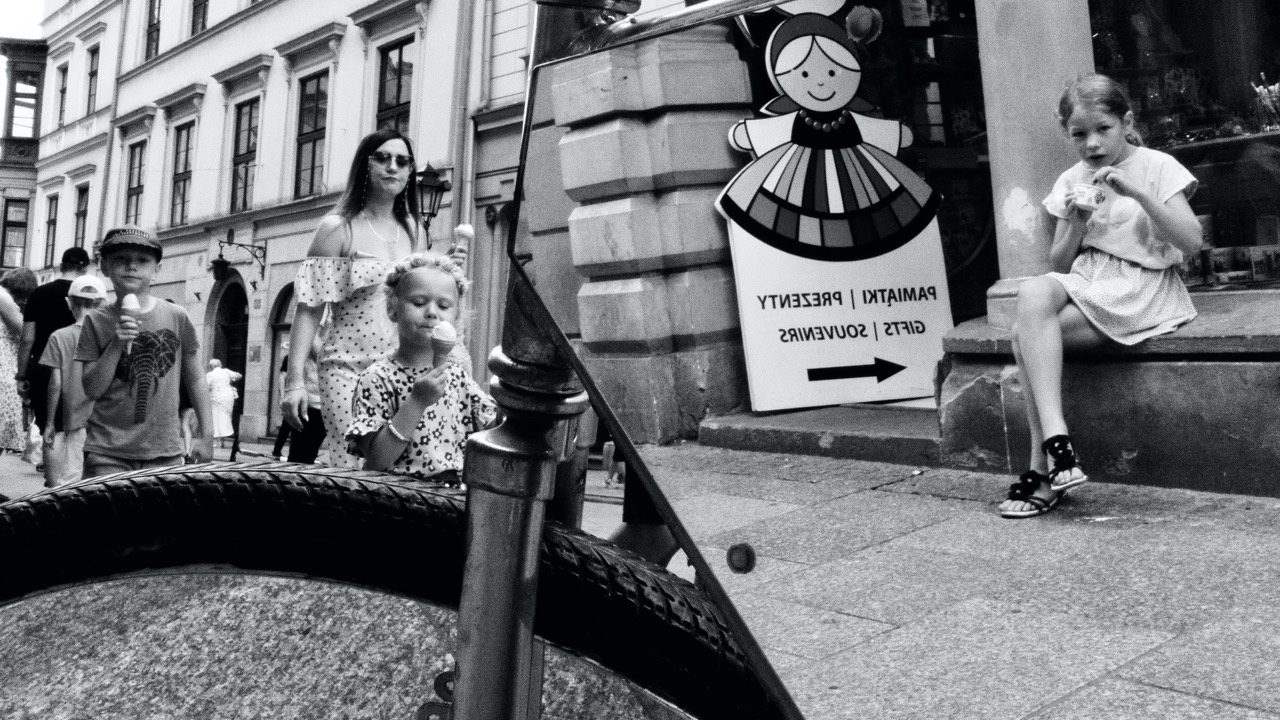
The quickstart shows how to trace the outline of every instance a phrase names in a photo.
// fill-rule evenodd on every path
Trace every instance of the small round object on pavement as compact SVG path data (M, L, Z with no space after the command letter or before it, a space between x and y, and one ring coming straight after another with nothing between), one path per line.
M736 573L743 574L749 573L753 570L756 564L756 553L753 547L748 543L738 543L729 547L726 553L726 561L732 571Z

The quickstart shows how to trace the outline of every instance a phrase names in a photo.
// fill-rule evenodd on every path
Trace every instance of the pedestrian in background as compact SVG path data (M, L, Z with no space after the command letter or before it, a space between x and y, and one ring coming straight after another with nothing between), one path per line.
M1171 331L1195 317L1196 311L1175 268L1186 254L1200 251L1202 231L1188 201L1199 183L1174 157L1142 146L1129 99L1121 84L1103 75L1087 75L1068 86L1059 103L1059 120L1081 161L1061 174L1043 205L1058 220L1049 258L1054 272L1024 281L1018 291L1016 318L1012 334L1014 354L1021 374L1031 435L1031 467L1012 487L999 512L1006 518L1032 517L1052 510L1065 490L1088 480L1071 441L1062 408L1063 351L1092 348L1111 340L1128 346Z
M85 316L108 300L105 283L95 276L83 275L72 280L64 301L73 315L73 324L56 330L49 336L38 365L47 370L49 378L43 403L38 398L35 404L45 404L48 421L43 431L45 487L55 487L82 478L86 422L94 404L85 396L81 382L71 382L77 347Z
M0 335L0 452L7 450L22 453L26 447L28 434L23 409L23 398L19 392L18 353L23 327L23 308L30 294L36 287L35 276L28 268L16 268L5 273L0 280Z
M17 375L26 382L24 390L41 433L46 435L52 421L46 414L46 397L51 374L50 369L40 364L47 342L54 331L72 325L74 318L67 302L72 281L86 274L91 264L89 253L81 247L72 247L63 252L60 267L60 277L38 286L32 293L23 313L24 325L19 349ZM62 431L62 420L55 415L51 418L56 431Z
M233 413L235 402L239 395L234 385L242 379L242 374L223 367L221 361L215 358L208 361L209 370L205 376L210 398L213 426L212 437L218 440L220 447L224 438L234 435Z

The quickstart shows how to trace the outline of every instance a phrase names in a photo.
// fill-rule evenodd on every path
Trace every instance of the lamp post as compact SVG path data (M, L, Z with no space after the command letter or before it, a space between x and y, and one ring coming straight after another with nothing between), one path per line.
M451 190L451 183L442 177L439 171L429 164L417 174L417 188L420 211L424 218L423 223L429 238L429 230L431 222L438 213L445 192Z

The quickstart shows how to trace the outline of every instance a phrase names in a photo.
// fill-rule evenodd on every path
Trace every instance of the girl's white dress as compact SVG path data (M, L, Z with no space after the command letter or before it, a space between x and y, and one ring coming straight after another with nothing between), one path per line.
M1088 221L1081 252L1068 273L1047 273L1058 280L1091 324L1110 339L1129 346L1157 335L1164 334L1193 319L1198 314L1174 266L1183 260L1182 252L1156 233L1150 218L1136 201L1106 188L1106 198ZM1132 181L1143 186L1162 204L1180 191L1190 198L1199 184L1192 174L1170 155L1140 146L1116 167ZM1062 174L1043 203L1048 212L1058 218L1067 218L1067 199L1075 184L1092 182L1093 172L1082 161Z

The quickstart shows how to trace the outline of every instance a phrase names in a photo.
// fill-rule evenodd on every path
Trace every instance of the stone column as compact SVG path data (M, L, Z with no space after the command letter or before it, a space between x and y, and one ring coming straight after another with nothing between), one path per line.
M750 115L747 70L728 38L727 26L708 26L587 57L557 67L553 82L554 126L564 133L558 143L565 192L575 204L566 224L573 265L584 282L577 294L578 322L587 363L594 378L637 442L654 443L695 436L701 418L738 408L746 402L745 375L725 224L714 208L715 197L746 159L729 149L727 134L734 122Z
M976 11L982 79L989 141L993 198L1001 280L988 291L988 322L999 327L1010 327L1018 279L1048 271L1048 251L1055 226L1041 204L1059 174L1079 159L1068 144L1055 118L1057 103L1066 84L1094 68L1087 0L1029 3L1018 0L976 0Z

